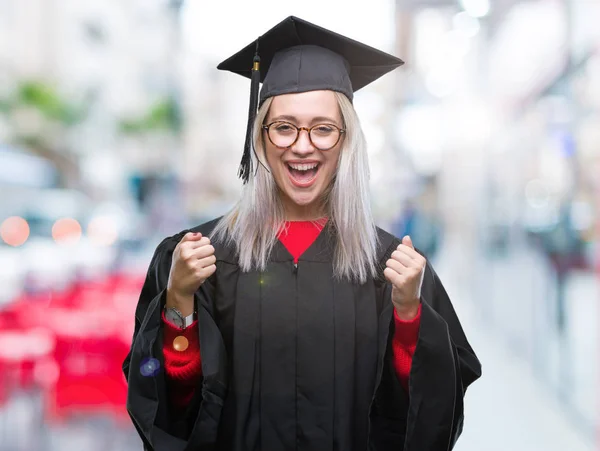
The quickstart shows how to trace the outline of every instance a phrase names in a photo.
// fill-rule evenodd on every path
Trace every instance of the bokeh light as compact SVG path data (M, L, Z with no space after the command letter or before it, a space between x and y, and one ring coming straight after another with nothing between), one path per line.
M17 216L13 216L4 220L0 226L0 235L4 242L11 246L20 246L26 242L30 233L30 229L26 220Z
M468 14L474 17L478 18L486 16L490 11L490 0L459 0L462 6Z
M176 351L183 352L187 350L189 346L189 342L187 338L183 336L177 336L173 341L173 347Z
M82 230L81 226L78 221L72 218L62 218L55 222L52 228L52 236L54 240L58 243L71 243L76 242L80 239L82 234Z
M152 377L157 375L160 369L160 362L155 358L148 357L143 360L140 367L140 372L143 376L148 377Z
M113 218L108 216L98 216L91 220L87 227L87 234L92 243L101 246L111 246L117 241L118 237L117 225Z

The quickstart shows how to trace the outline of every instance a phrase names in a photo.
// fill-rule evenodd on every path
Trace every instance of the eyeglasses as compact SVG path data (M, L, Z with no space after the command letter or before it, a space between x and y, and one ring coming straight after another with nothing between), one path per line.
M309 139L313 147L322 151L329 150L337 145L346 130L331 124L317 124L309 128L305 127L297 127L296 125L282 121L277 121L261 127L266 130L270 141L273 145L279 148L289 148L295 144L299 137L300 131L304 130L307 131Z

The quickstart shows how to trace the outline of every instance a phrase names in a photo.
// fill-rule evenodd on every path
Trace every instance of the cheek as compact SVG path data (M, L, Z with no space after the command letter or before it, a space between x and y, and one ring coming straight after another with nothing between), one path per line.
M334 177L333 176L337 170L339 162L339 152L335 152L337 153L331 155L327 160L327 172L328 178Z
M265 157L269 166L273 167L276 162L278 158L277 151L278 150L268 142L267 142L264 147L265 151Z
M267 166L272 176L275 180L278 185L282 183L286 170L283 164L281 159L282 155L282 151L269 143L265 145L265 154Z

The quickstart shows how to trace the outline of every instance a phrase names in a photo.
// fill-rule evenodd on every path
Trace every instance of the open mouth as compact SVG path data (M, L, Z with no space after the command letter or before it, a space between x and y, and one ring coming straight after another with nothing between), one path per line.
M288 164L290 163L286 164L291 179L294 184L301 186L306 186L311 184L316 178L320 165L319 163Z

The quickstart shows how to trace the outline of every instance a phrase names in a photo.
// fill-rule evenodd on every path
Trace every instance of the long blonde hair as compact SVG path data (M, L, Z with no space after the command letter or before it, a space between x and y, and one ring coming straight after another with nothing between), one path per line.
M377 230L371 213L369 182L369 169L365 138L353 105L345 95L334 92L347 131L340 151L337 170L331 184L324 194L325 211L335 232L334 273L336 277L363 283L376 275L376 255L378 243ZM272 101L269 97L259 109L254 126L254 145L262 164L252 154L253 164L256 172L243 187L241 198L231 210L217 223L210 236L211 240L236 247L240 268L244 271L256 270L265 271L271 250L277 240L277 233L285 221L285 213L274 177L261 164L267 165L263 135L261 127L268 113Z

